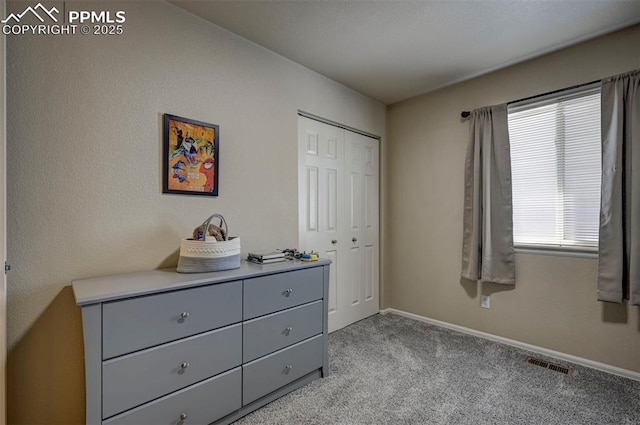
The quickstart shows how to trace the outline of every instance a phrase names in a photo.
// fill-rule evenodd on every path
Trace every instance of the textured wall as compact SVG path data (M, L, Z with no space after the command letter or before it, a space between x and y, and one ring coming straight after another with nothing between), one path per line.
M388 121L389 141L389 194L390 210L387 251L387 293L391 294L387 304L394 308L623 368L640 373L640 308L602 303L596 300L597 259L517 254L517 284L514 288L491 284L481 285L460 282L464 164L469 124L460 120L461 111L518 99L594 80L640 67L640 25L631 28L391 106ZM481 294L491 294L491 309L481 309L479 299Z
M0 281L0 424L6 419L6 384L6 366L6 343L7 339L6 317L6 278L4 274ZM6 60L5 37L0 35L0 175L5 175L6 159L6 105L5 101L6 67ZM5 195L6 187L5 180L3 177L0 187L0 258L6 258L6 216L3 212L7 209L4 204L6 199ZM0 16L5 16L5 2L0 2Z
M119 3L73 3L73 8L126 10L125 34L120 36L9 36L7 48L8 176L8 255L13 268L8 278L9 398L9 423L82 423L84 419L84 381L80 316L69 285L72 279L176 265L179 240L214 211L226 216L233 234L242 236L243 250L297 246L297 109L301 109L385 137L386 110L385 106L169 4L157 1ZM166 112L220 125L220 192L217 198L161 194L162 114ZM24 4L10 4L9 10L24 9Z

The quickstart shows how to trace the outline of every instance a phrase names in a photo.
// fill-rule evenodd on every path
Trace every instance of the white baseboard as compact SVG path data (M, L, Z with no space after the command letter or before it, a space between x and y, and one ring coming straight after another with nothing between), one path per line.
M419 321L489 340L530 351L554 358L605 372L638 381L640 381L640 373L579 357L506 338L465 327L410 313L404 311L391 308L380 310L380 314L394 314Z

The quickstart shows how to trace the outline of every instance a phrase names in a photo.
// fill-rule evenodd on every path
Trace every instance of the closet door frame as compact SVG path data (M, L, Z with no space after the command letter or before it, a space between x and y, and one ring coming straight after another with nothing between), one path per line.
M329 332L333 331L380 312L380 277L381 273L380 256L380 158L381 142L380 137L300 111L298 115L298 157L299 249L304 250L316 249L322 256L332 260L329 295Z

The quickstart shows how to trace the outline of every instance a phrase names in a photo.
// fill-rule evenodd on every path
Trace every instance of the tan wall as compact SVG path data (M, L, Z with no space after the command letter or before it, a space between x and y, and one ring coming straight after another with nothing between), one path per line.
M6 112L5 95L6 73L6 61L5 36L0 34L0 259L6 259L6 218L5 209L6 195L6 182L4 177L6 165ZM6 318L6 279L4 273L0 281L0 425L4 425L6 421L6 344L7 339ZM5 3L0 1L0 16L5 16Z
M123 10L127 13L124 36L8 36L8 253L12 266L8 284L9 392L8 411L10 423L69 424L84 422L84 380L81 321L69 285L72 279L176 265L179 241L211 213L219 212L226 216L233 234L242 236L243 250L297 246L297 109L301 109L384 137L386 133L386 110L385 106L165 2L66 3L67 8ZM166 112L220 125L220 192L217 198L161 194L162 114ZM24 9L24 3L8 5L10 10Z
M640 308L596 302L597 260L525 254L516 255L517 286L513 288L494 285L461 284L460 279L464 164L469 124L460 120L461 111L510 101L594 80L640 67L640 25L471 80L390 106L388 123L389 139L389 184L390 219L387 263L389 299L386 306L623 368L640 373ZM491 295L491 309L481 309L479 298L481 293Z

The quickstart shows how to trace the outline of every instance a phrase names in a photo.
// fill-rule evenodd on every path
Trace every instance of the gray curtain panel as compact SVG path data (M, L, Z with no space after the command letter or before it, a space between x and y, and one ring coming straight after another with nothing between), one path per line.
M478 280L503 284L515 284L515 264L513 242L513 229L510 151L508 131L507 105L503 104L479 109L471 113L471 135L467 149L465 168L464 221L462 260L462 277L468 280Z
M635 305L640 305L640 69L635 71L606 79L602 81L601 107L602 119L602 178L599 243L598 300L621 303L625 298Z

